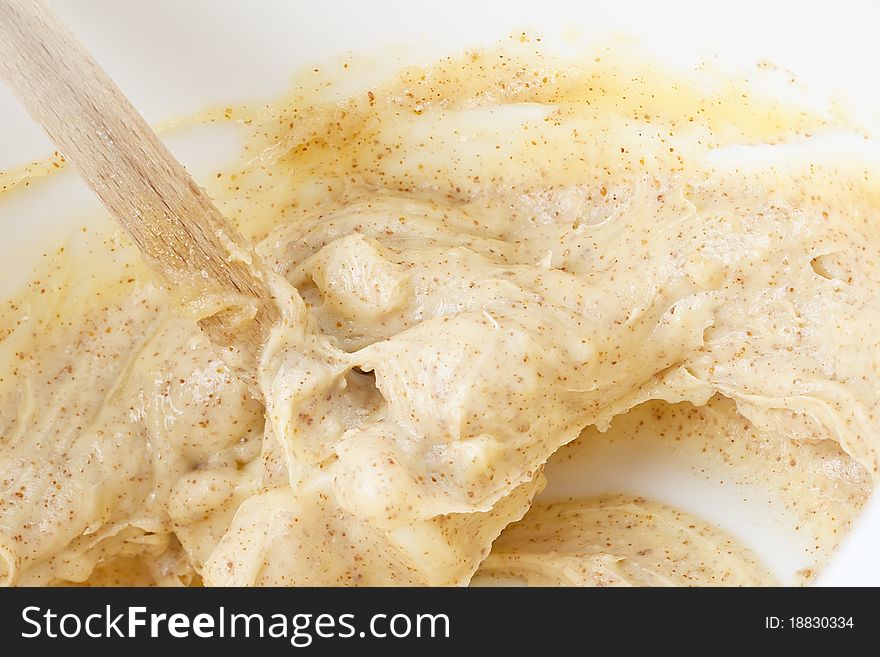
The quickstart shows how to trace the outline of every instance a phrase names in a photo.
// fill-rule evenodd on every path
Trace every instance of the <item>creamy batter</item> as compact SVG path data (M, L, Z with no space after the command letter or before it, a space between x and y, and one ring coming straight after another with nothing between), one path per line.
M832 552L869 494L878 470L878 395L880 387L880 253L875 225L880 207L880 146L836 114L758 91L746 79L661 71L643 58L600 50L578 61L554 61L525 43L406 70L396 80L337 104L305 92L263 109L230 108L207 119L238 121L246 138L242 168L215 174L207 189L277 274L274 285L283 317L262 352L258 378L262 401L233 376L189 317L171 308L161 287L120 234L99 230L82 246L60 249L0 314L0 579L8 584L459 585L502 577L539 584L768 584L776 581L750 550L733 536L681 510L619 491L595 498L533 503L554 462L594 457L598 443L646 437L697 445L710 458L740 463L743 478L772 490L809 533L816 567ZM3 181L13 194L26 178L9 173Z

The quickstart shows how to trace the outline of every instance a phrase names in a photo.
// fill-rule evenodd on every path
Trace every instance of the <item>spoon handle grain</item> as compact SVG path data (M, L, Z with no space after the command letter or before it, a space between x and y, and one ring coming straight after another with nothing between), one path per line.
M0 0L0 74L22 103L134 241L148 263L163 276L182 303L209 305L209 301L233 296L241 302L201 320L212 341L246 356L261 344L277 313L268 288L266 272L253 251L174 157L115 84L55 14L40 0Z

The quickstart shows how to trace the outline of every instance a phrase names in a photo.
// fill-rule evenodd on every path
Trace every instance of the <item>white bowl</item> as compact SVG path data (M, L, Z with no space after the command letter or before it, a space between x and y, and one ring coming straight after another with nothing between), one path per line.
M152 0L57 0L52 3L151 123L212 106L271 99L286 90L293 76L308 64L335 60L348 53L368 57L370 73L357 82L366 87L404 64L425 63L467 47L492 44L509 34L523 30L540 35L549 49L575 51L594 36L612 33L633 35L645 49L674 64L694 63L706 54L724 65L739 66L766 59L788 69L819 93L842 94L863 111L863 120L880 125L880 85L875 84L875 63L880 61L880 42L874 33L880 22L880 6L872 2L774 2L743 0L733 3L704 0L669 3L630 1L501 0L497 1L457 0L416 4L405 0L312 2L219 0ZM784 582L802 564L789 535L729 512L736 495L724 490L707 495L692 482L682 481L667 463L642 464L636 475L631 468L603 469L602 479L587 472L575 482L561 482L568 493L592 493L598 487L613 487L647 494L696 512L724 526L752 546ZM69 171L52 183L0 203L0 294L5 294L24 280L39 254L97 211L97 202ZM853 532L820 577L820 584L880 584L880 496L875 495ZM0 84L0 171L46 156L54 149ZM213 128L173 137L169 144L197 179L225 163L233 164L237 145L234 135Z

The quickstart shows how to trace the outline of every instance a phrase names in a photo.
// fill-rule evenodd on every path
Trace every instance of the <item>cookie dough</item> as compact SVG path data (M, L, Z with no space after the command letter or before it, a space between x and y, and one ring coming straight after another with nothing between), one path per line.
M637 53L601 48L578 60L558 60L518 43L404 71L396 79L340 103L327 98L327 71L302 78L297 94L270 106L208 113L204 121L237 121L245 141L240 169L217 172L207 189L277 275L273 284L283 317L261 353L258 400L232 375L188 316L176 310L126 240L96 218L86 236L49 257L25 290L4 302L0 316L0 580L8 584L131 583L233 585L459 585L500 574L539 584L767 584L775 579L737 538L676 508L620 492L591 499L535 503L549 458L566 459L587 444L653 430L661 441L673 434L744 463L757 482L778 494L816 539L816 567L833 551L870 491L878 470L880 290L880 147L841 115L727 74L665 71ZM762 66L752 75L775 80L777 73Z

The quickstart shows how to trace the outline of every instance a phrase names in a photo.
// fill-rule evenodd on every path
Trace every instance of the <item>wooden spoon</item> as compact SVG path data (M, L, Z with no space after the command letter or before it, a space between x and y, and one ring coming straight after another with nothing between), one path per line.
M0 0L0 74L28 111L134 241L148 264L163 277L176 300L197 310L201 317L199 324L227 362L253 387L257 355L279 313L268 285L267 270L251 248L163 144L124 95L55 14L40 0Z

